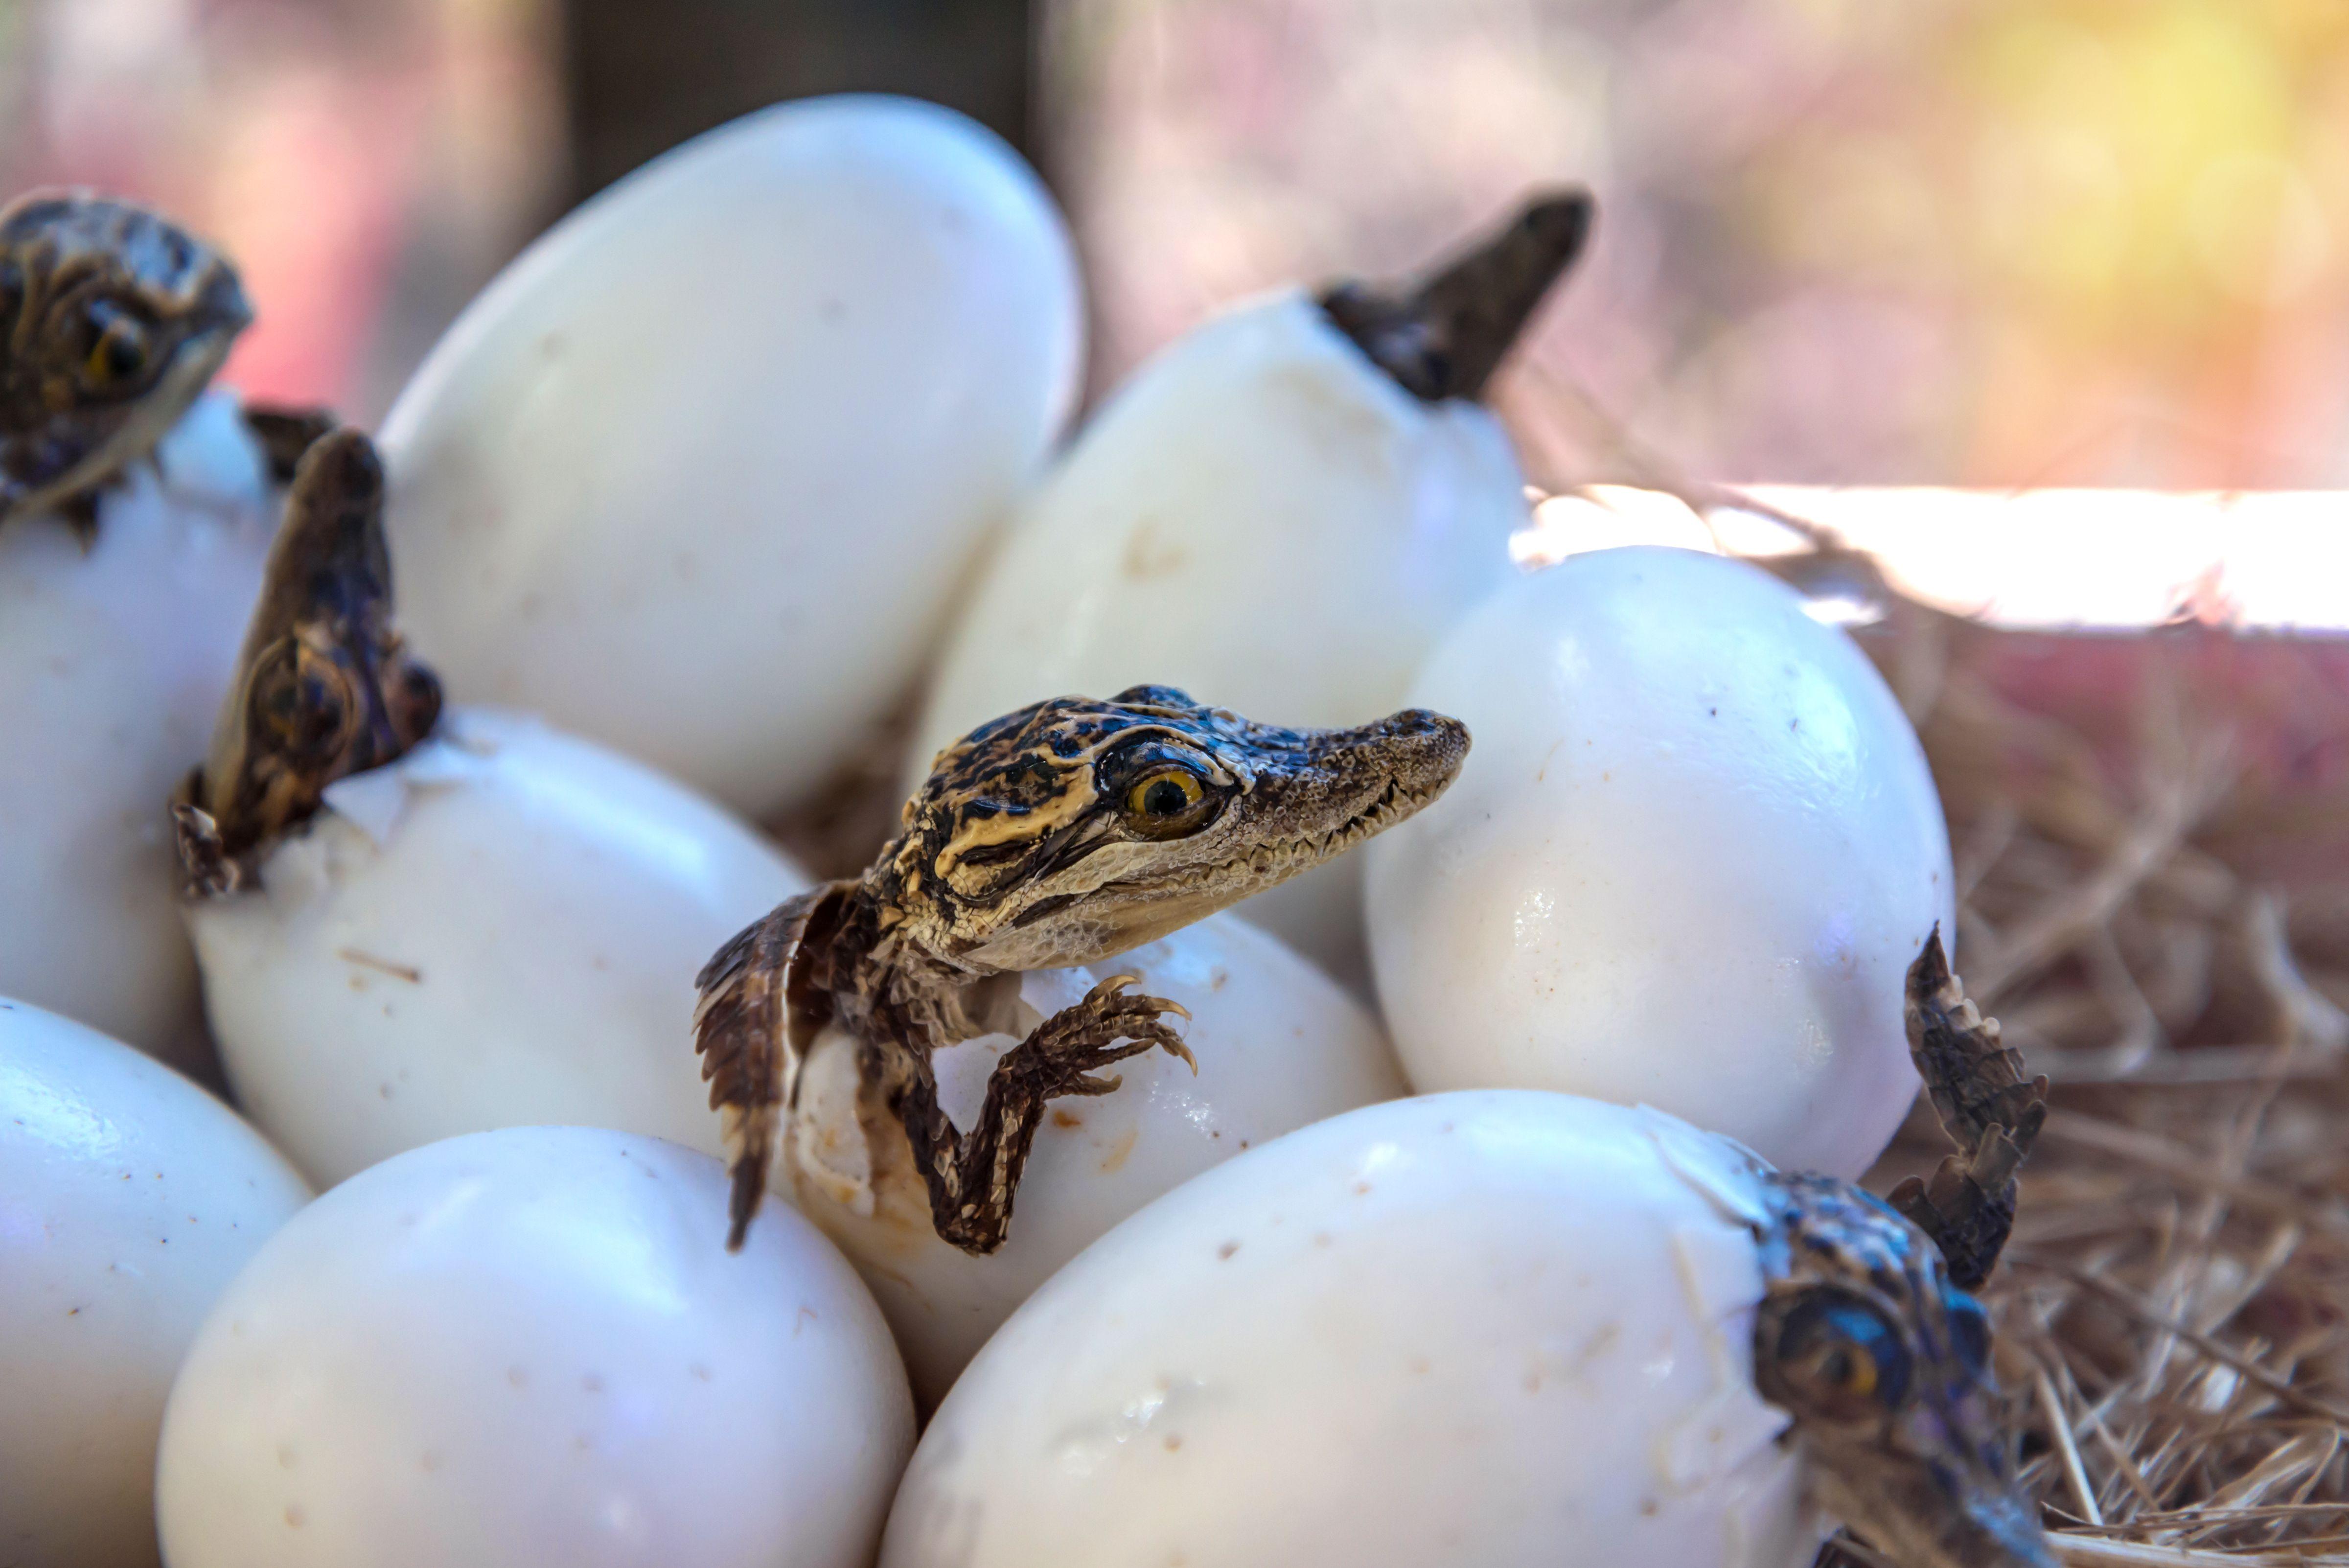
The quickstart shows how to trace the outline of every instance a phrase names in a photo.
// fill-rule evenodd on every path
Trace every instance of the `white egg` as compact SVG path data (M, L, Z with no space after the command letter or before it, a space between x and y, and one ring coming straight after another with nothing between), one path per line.
M0 991L77 1018L151 1053L188 1061L197 1030L195 971L173 895L178 875L163 803L202 753L255 597L275 506L233 397L215 391L198 401L161 443L157 465L134 464L124 485L101 495L99 524L88 549L64 522L36 516L0 526Z
M950 1393L919 1444L890 1518L881 1568L1054 1568L1143 1563L1223 1568L1277 1563L1294 1568L1509 1568L1547 1563L1637 1563L1661 1568L1802 1568L1821 1535L1802 1501L1798 1461L1775 1440L1786 1418L1757 1397L1751 1380L1754 1311L1764 1285L1754 1234L1733 1199L1754 1180L1739 1150L1656 1113L1537 1093L1483 1092L1395 1101L1316 1124L1209 1171L1134 1215L1064 1268L1010 1318Z
M1903 974L1935 923L1952 929L1951 856L1936 792L1917 737L1877 671L1845 635L1810 618L1796 593L1749 565L1692 551L1638 546L1576 556L1495 596L1447 639L1413 689L1413 700L1464 720L1474 744L1461 778L1441 802L1368 846L1369 914L1378 986L1406 1074L1421 1091L1484 1086L1540 1087L1660 1107L1744 1141L1780 1166L1857 1177L1901 1121L1918 1086L1901 1025Z
M1293 291L1235 309L1194 330L1143 367L1095 419L1020 510L953 635L922 720L909 766L923 773L937 749L983 722L1031 701L1065 694L1107 697L1134 683L1167 684L1265 722L1299 726L1358 724L1396 710L1427 651L1467 607L1512 576L1506 540L1527 521L1523 479L1506 433L1489 411L1467 400L1422 403L1381 370L1307 297ZM1350 857L1246 903L1241 909L1343 978L1361 973L1359 867Z
M1064 421L1078 385L1082 310L1072 245L1041 183L1005 144L974 122L935 105L878 96L787 103L734 121L666 155L585 204L539 240L460 317L397 402L381 437L392 483L389 533L405 621L455 693L526 710L632 753L754 815L810 792L849 761L916 675L957 580Z
M1114 1094L1057 1101L1038 1130L1005 1246L985 1258L966 1254L936 1236L926 1190L893 1124L877 1158L857 1126L854 1043L834 1030L818 1038L800 1083L800 1108L785 1145L802 1210L839 1243L862 1272L895 1330L921 1402L933 1405L1001 1321L1061 1264L1127 1215L1199 1172L1288 1130L1405 1092L1382 1031L1362 1006L1272 938L1225 914L1091 968L1028 973L1021 997L1038 1019L1078 1002L1097 981L1123 972L1139 976L1138 992L1174 999L1193 1015L1181 1028L1199 1071L1158 1050L1117 1064ZM975 1120L988 1073L1014 1038L998 1034L949 1048L936 1058L942 1104L962 1127Z
M389 765L329 785L325 810L267 855L259 888L189 906L213 1033L241 1104L316 1180L327 1185L401 1150L460 1133L539 1122L607 1126L717 1150L719 1138L690 1042L696 972L735 931L807 883L766 841L703 797L628 759L521 717L480 710L451 710L434 737Z
M227 1291L198 1336L170 1399L157 1474L157 1521L171 1568L250 1568L322 1563L339 1568L587 1568L657 1563L666 1568L863 1568L912 1439L912 1413L902 1369L872 1299L832 1246L791 1211L768 1216L739 1255L725 1251L727 1181L716 1160L657 1140L587 1128L523 1128L460 1137L402 1155L334 1189L278 1234Z
M213 1301L262 1243L310 1198L295 1169L232 1112L186 1079L117 1041L27 1003L0 999L0 1560L16 1568L142 1568L158 1561L150 1503L158 1431L175 1370Z

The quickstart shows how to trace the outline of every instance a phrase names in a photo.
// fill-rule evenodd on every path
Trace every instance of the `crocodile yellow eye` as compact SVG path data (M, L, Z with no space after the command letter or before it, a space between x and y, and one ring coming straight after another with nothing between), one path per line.
M137 318L111 306L102 304L91 309L89 320L96 331L83 366L83 379L93 389L103 390L133 381L147 369L150 352L147 330Z
M1871 1416L1900 1405L1909 1383L1909 1353L1897 1329L1873 1307L1861 1302L1832 1297L1804 1303L1789 1314L1778 1341L1771 1380L1806 1413L1847 1419Z
M1205 820L1208 800L1205 786L1195 774L1183 767L1168 766L1156 769L1138 778L1127 788L1123 801L1128 826L1147 836L1174 836L1191 830Z
M311 766L331 762L340 752L358 713L348 675L330 658L289 639L262 657L253 679L249 700L257 728L256 737L282 757Z

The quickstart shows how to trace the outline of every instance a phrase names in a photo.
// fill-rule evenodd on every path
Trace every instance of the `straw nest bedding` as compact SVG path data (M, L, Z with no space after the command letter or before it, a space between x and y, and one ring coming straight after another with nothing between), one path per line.
M1793 581L1869 604L1881 618L1857 632L1917 724L1949 814L1959 882L1958 966L1971 996L2054 1085L2049 1119L2023 1177L2015 1236L1984 1294L1999 1328L2001 1376L2058 1553L2072 1564L2349 1563L2349 1094L2342 1083L2349 1004L2349 652L2339 642L2236 633L2217 604L2183 604L2178 624L2131 637L1994 631L1905 599L1869 562L1816 535L1808 552L1764 563ZM1921 1106L1868 1181L1878 1190L1935 1164L1947 1145Z
M2049 1119L2024 1170L2013 1241L1983 1293L1998 1325L2001 1376L2059 1556L2073 1565L2349 1563L2349 642L2240 635L2188 603L2178 625L2137 636L2056 636L1994 630L1905 597L1871 561L1793 518L1810 548L1758 562L1800 587L1868 605L1873 623L1854 628L1917 725L1948 811L1961 895L1955 958L1969 994L2054 1085ZM889 828L906 714L876 732L870 766L777 832L823 874L853 873ZM1948 1147L1923 1101L1868 1181L1877 1190L1933 1168ZM1746 502L1665 483L1698 511ZM1824 1556L1886 1567L1862 1545L1840 1540Z

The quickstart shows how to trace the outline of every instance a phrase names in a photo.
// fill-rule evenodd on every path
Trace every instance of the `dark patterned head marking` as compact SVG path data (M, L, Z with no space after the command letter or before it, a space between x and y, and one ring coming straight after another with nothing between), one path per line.
M16 516L82 501L148 453L208 383L252 316L234 272L224 257L161 217L136 205L86 194L35 193L0 211L0 524Z
M1138 686L1106 701L1061 697L992 721L939 753L928 780L903 810L903 832L877 869L884 901L905 913L909 935L943 958L1009 970L1083 962L1132 948L1330 858L1435 798L1456 774L1468 748L1465 730L1454 721L1413 710L1352 730L1294 730L1254 722L1166 687Z
M182 855L196 886L222 891L242 880L235 861L316 812L326 787L340 778L392 763L429 732L440 711L440 688L429 670L409 656L393 623L389 560L382 526L384 472L367 437L346 427L315 442L301 461L286 497L285 520L271 550L263 588L207 757L179 812Z
M1762 1397L1793 1415L1796 1439L1807 1451L1819 1503L1895 1558L1916 1568L2053 1568L2033 1505L2016 1483L2014 1457L2001 1421L1985 1314L1975 1300L1953 1285L1931 1241L1880 1201L1839 1179L1773 1174L1766 1182L1780 1224L1763 1238L1766 1293L1756 1321L1755 1381Z

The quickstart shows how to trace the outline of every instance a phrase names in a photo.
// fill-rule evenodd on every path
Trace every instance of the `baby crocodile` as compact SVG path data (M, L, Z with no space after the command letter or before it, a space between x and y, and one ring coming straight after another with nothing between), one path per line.
M129 202L82 193L36 192L0 210L0 524L43 511L59 515L88 542L95 531L99 493L155 449L210 381L253 317L235 271L223 255L155 213ZM290 477L294 460L327 422L317 411L253 409L247 416L264 457L280 483Z
M1154 1047L1191 1059L1163 1015L1184 1011L1168 1000L1126 992L1134 977L1115 976L1041 1023L997 1062L973 1130L961 1133L940 1107L932 1053L957 1042L1011 1028L1021 971L1097 962L1157 939L1338 855L1430 804L1457 774L1470 742L1460 722L1416 709L1355 729L1298 731L1253 722L1163 686L1136 686L1103 702L1073 697L1040 702L988 723L939 753L929 778L902 812L902 830L861 877L829 882L789 900L726 945L700 974L696 1031L713 1106L724 1114L733 1179L730 1246L739 1248L764 1189L781 1112L794 1096L797 1069L822 1029L835 1024L857 1042L861 1104L903 1127L940 1237L974 1255L1003 1244L1018 1182L1045 1104L1058 1096L1106 1095L1119 1083L1092 1070Z
M1911 1568L2050 1568L2054 1560L2017 1473L1990 1364L1991 1334L1983 1310L1961 1287L1979 1283L1994 1264L2014 1215L2014 1171L2044 1121L2046 1079L2024 1080L2019 1055L2002 1046L1995 1023L1981 1020L1951 973L1936 930L1909 972L1906 1015L1912 1054L1946 1128L1961 1147L1929 1183L1904 1181L1889 1205L1832 1177L1763 1172L1764 1212L1754 1219L1766 1278L1753 1353L1757 1392L1794 1417L1787 1438L1805 1450L1816 1501L1891 1558Z
M262 591L219 715L206 761L185 783L172 809L189 891L211 897L233 892L252 882L254 860L289 829L316 814L326 788L340 778L391 763L431 732L441 709L441 691L431 670L410 656L394 622L388 553L383 528L384 475L379 458L363 433L347 427L317 438L297 465L264 572Z

